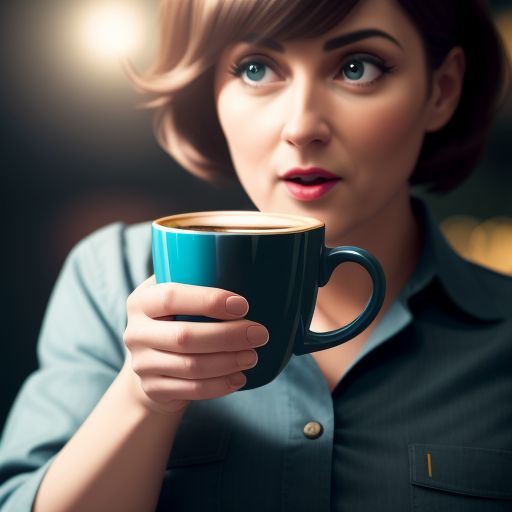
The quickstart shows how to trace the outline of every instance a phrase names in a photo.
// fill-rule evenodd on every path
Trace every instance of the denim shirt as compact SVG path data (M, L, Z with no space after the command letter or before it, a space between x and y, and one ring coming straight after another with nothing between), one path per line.
M366 344L331 393L312 355L293 356L283 372L271 383L260 388L238 392L217 399L192 402L183 418L166 468L157 510L238 512L267 511L349 512L400 511L512 511L512 279L465 261L450 248L424 204L415 198L412 205L426 237L421 259L409 281L373 331ZM0 507L1 511L29 512L43 475L54 457L90 413L122 367L125 353L122 338L126 323L125 298L149 275L150 223L128 226L118 223L103 228L80 242L69 255L51 297L38 342L39 367L22 386L7 421L0 446Z

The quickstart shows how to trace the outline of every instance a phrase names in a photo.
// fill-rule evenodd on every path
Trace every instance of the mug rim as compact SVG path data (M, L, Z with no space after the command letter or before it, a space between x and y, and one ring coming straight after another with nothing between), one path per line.
M170 215L158 218L152 222L152 227L160 231L169 232L190 233L207 235L216 234L235 234L240 235L296 233L303 232L325 227L325 223L313 217L303 216L277 212L267 212L244 210L217 210L213 211L199 211ZM210 231L187 229L185 221L189 221L195 218L200 220L202 225L207 217L235 217L247 219L251 217L260 219L259 225L261 226L261 219L265 216L269 218L274 217L276 223L273 228L271 220L268 225L259 229L256 227L248 231L247 229L237 230L235 226L227 231ZM294 221L298 224L294 226L281 227L276 222L281 218L287 221ZM175 222L179 227L165 225L170 222ZM217 226L220 222L209 224L213 227ZM180 226L180 221L184 222L183 226Z

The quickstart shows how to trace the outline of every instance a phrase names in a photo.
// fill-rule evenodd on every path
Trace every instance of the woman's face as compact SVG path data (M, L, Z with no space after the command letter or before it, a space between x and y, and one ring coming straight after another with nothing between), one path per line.
M215 99L218 115L238 177L249 196L259 210L292 213L317 217L325 222L327 242L350 236L351 230L365 225L393 204L408 197L408 179L416 163L425 133L429 129L430 115L425 59L419 33L394 0L362 0L336 28L318 38L266 45L253 42L237 42L226 48L220 57L215 70ZM282 176L292 168L306 169L312 167L322 168L340 178L328 192L317 198L303 199L293 194ZM329 41L341 37L337 43Z

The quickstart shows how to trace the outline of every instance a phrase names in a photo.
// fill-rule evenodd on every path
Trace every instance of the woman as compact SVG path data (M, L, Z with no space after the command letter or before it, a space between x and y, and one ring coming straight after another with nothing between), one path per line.
M424 205L410 196L411 183L442 191L455 187L471 172L483 147L491 116L506 77L505 57L483 1L351 0L344 1L168 0L162 2L162 41L155 67L146 78L134 78L141 89L156 94L152 106L159 109L158 134L163 147L188 170L210 180L236 175L259 210L314 216L326 223L326 245L358 245L371 251L383 264L388 285L384 308L370 327L351 342L319 353L293 358L277 380L261 388L235 393L246 382L242 371L258 363L255 349L268 341L266 328L251 321L246 300L227 290L169 284L156 285L148 269L150 226L108 226L81 243L70 255L51 300L39 342L41 369L28 380L10 416L2 444L2 510L123 510L338 510L363 511L386 510L510 510L512 495L511 364L512 350L511 280L460 259L446 244ZM319 293L311 329L323 331L345 324L361 310L370 291L366 276L344 266ZM317 194L299 171L320 167L336 180L327 193ZM172 321L176 313L207 316L226 321L197 324Z

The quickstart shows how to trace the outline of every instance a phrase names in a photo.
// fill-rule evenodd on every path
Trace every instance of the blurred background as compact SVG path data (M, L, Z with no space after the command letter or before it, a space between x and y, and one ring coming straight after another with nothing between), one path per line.
M142 0L78 0L74 1L4 0L0 5L0 46L1 72L0 88L2 159L2 198L3 222L2 333L0 430L14 397L26 375L36 367L35 346L46 303L62 263L74 244L95 229L114 221L133 223L183 211L225 209L252 209L253 205L238 184L217 190L186 173L159 148L153 136L151 113L134 108L142 99L130 86L118 63L119 56L128 55L138 69L144 69L150 61L157 37L157 2ZM512 99L510 94L495 122L487 150L476 173L458 190L443 197L435 197L423 194L453 245L467 257L512 276ZM497 22L512 54L512 0L491 1ZM30 228L29 238L19 227Z

